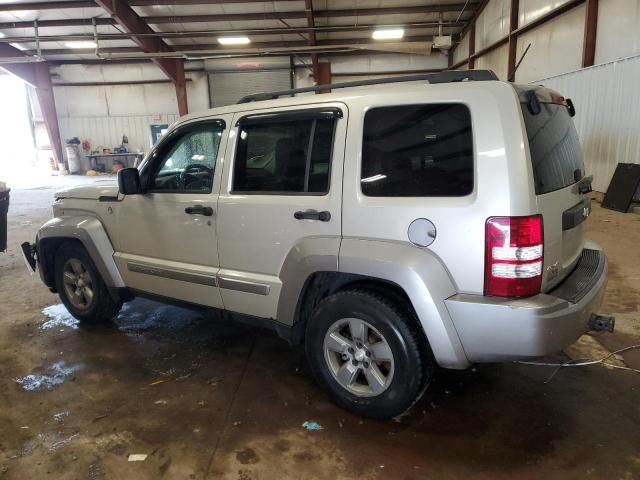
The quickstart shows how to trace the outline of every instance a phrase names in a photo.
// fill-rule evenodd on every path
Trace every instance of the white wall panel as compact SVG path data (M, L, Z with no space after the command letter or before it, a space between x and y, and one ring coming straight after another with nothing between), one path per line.
M123 134L129 137L129 148L133 151L139 150L148 151L150 142L150 124L171 124L178 119L175 87L170 83L135 85L119 85L54 87L54 92L62 142L75 136L82 140L89 140L93 149L111 148L120 144ZM152 65L110 65L106 66L66 65L55 68L56 82L93 82L166 80L160 69ZM187 93L189 112L197 112L209 108L209 100L206 74L197 72L187 74L192 81L187 82Z
M556 90L565 96L573 99L577 112L574 120L581 140L587 173L594 174L594 190L602 192L606 191L617 163L640 163L640 136L637 129L640 124L640 96L637 91L640 74L640 55L625 59L542 80L536 81Z
M571 0L520 0L519 5L519 26L522 26L548 13L554 9L566 3Z
M376 55L362 55L350 57L344 56L335 56L330 58L332 73L354 73L388 71L397 71L421 69L431 69L446 68L447 64L447 57L437 50L433 50L431 55L382 54Z
M141 115L152 115L158 113L177 113L177 104L175 88L170 82L160 84L122 85L54 87L58 115L62 117L76 116ZM193 113L209 108L207 83L206 76L198 74L193 80L187 83L187 94L189 111ZM74 81L78 82L86 81L80 78ZM130 79L122 79L118 81L126 81Z
M508 58L508 44L500 47L476 59L475 64L475 69L488 69L492 70L496 73L500 80L507 80Z
M475 50L479 51L486 47L507 36L509 32L510 10L510 0L490 0L477 19L476 24L476 35Z
M459 45L456 48L453 55L453 60L454 64L460 62L468 57L469 49L469 35L465 34L460 41Z
M128 135L130 151L148 151L150 144L150 124L171 124L179 118L177 114L165 114L157 116L117 116L99 117L95 116L85 117L69 117L59 118L60 133L64 143L69 138L77 137L81 140L89 140L93 149L111 148L120 145L123 135Z
M527 83L534 80L551 76L581 68L585 6L581 5L545 24L526 33L518 38L517 59L519 59L529 43L531 43L530 49L516 73L516 81L520 83Z
M599 0L595 63L600 64L627 57L640 53L640 0Z

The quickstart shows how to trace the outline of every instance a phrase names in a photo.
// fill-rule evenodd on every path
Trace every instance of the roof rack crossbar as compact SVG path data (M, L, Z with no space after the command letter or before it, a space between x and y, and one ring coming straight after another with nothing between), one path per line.
M287 95L292 96L299 93L314 92L325 90L372 85L376 85L427 80L430 84L443 83L458 82L470 80L475 81L484 81L499 80L495 73L490 70L452 70L434 73L395 77L353 81L331 84L318 85L279 91L250 94L241 98L238 102L239 104L244 103L274 99Z

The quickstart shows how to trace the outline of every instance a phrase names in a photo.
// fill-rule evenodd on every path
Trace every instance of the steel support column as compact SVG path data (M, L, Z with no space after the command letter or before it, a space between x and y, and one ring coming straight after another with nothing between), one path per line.
M10 74L20 79L34 88L41 111L46 130L48 134L55 161L61 163L64 159L54 96L48 64L44 62L38 62L26 63L9 63L1 64L0 68ZM0 57L7 58L16 58L25 57L23 52L8 44L0 44Z
M507 78L508 81L515 81L515 70L517 50L517 35L514 34L518 27L519 15L519 0L511 0L510 20L509 29L508 59Z
M582 68L594 65L595 60L596 42L598 16L599 0L587 0L585 19L582 64Z
M471 26L468 33L469 38L468 63L468 69L475 69L475 56L474 58L475 51L475 47L476 27L475 20Z
M34 76L36 79L36 86L35 90L45 126L49 138L55 161L59 163L63 162L64 158L54 95L48 63L37 63L33 64L34 72Z

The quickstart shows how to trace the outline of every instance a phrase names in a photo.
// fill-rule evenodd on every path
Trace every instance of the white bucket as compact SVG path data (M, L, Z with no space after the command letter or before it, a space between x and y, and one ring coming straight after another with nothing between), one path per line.
M73 174L80 173L82 168L80 155L77 146L67 146L66 151L69 173Z

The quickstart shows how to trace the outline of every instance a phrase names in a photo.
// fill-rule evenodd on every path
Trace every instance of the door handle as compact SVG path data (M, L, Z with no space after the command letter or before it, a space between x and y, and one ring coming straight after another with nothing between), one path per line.
M317 220L325 222L329 221L331 217L330 211L323 211L319 212L315 210L307 210L305 211L296 211L294 214L294 218L300 220Z
M212 216L214 212L212 207L205 206L201 205L194 205L196 206L186 207L185 209L185 213L195 215Z

